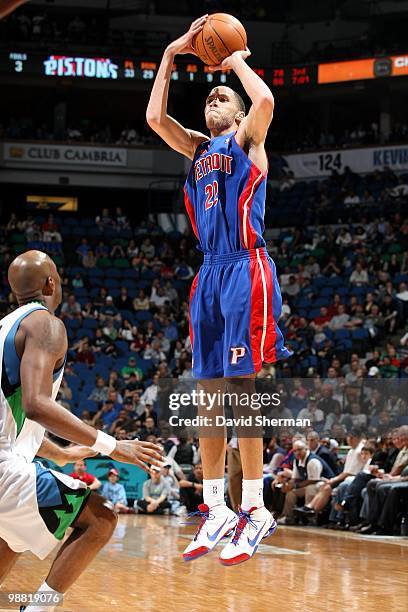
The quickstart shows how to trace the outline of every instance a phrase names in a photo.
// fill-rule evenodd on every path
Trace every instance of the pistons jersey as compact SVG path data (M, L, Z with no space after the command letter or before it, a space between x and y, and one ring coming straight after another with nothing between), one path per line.
M204 142L198 146L186 182L184 190L186 208L195 234L199 243L199 248L205 253L224 254L266 246L263 239L266 186L266 173L262 173L251 161L237 142L233 132Z

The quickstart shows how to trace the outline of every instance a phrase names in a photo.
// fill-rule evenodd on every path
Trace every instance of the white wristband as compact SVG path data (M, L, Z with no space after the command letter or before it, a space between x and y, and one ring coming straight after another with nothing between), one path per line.
M111 455L114 451L116 447L116 439L100 430L97 430L97 437L95 443L90 447L94 450L104 455Z

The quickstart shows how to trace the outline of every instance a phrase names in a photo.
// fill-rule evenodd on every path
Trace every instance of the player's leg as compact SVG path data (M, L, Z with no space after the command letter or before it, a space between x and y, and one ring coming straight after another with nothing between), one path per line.
M224 389L223 372L223 347L224 321L219 302L222 280L222 267L215 265L203 265L190 293L190 335L193 351L193 376L199 380L197 384L198 400L198 417L208 418L208 424L199 428L200 449L203 472L203 504L199 504L198 511L201 520L193 540L185 550L182 557L187 561L195 559L213 550L223 536L233 528L237 521L236 514L225 505L224 482L226 447L226 435L225 428L216 426L216 417L224 414L222 394Z
M109 540L115 528L117 521L117 516L111 503L97 493L92 492L83 511L73 525L74 529L71 534L59 550L46 579L47 586L60 593L65 593L89 565L97 554Z
M243 475L241 510L238 523L233 536L221 553L220 560L224 565L233 565L249 559L256 551L260 541L276 530L276 522L264 505L263 496L263 431L261 425L255 418L262 415L259 409L254 410L255 377L265 359L268 350L276 356L272 349L277 336L273 329L275 324L272 311L268 304L268 290L265 270L267 262L252 256L226 267L224 274L224 290L222 296L222 307L225 318L224 355L224 373L228 378L228 392L233 399L232 403L235 417L250 417L250 425L237 427ZM273 339L268 339L268 327Z
M226 432L225 427L216 426L216 417L224 414L222 397L225 387L223 379L211 379L200 381L197 386L198 398L198 415L204 418L211 419L210 424L199 427L201 461L203 469L203 503L198 508L198 513L201 519L198 529L193 540L185 550L182 557L187 561L195 559L213 550L224 535L234 528L237 522L236 514L226 506L225 501L224 483L226 448Z
M238 448L227 447L227 463L228 485L228 493L232 508L237 513L242 500L242 481L243 477L241 460L240 456L240 452Z
M0 539L0 587L4 580L11 569L17 560L20 553L14 552L8 545L4 540Z

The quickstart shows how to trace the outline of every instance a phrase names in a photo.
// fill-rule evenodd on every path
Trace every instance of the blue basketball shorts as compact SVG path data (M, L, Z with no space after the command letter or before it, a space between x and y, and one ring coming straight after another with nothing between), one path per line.
M264 247L219 255L205 253L204 262L194 280L190 292L189 317L190 336L193 354L193 377L198 378L217 378L248 375L258 372L264 362L271 363L290 357L291 353L284 345L283 335L278 326L278 320L281 314L282 300L274 263Z

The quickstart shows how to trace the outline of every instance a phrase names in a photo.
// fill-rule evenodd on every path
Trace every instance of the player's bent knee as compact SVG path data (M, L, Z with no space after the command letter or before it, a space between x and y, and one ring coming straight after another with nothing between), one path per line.
M89 497L87 505L84 511L81 515L75 526L85 530L90 528L94 530L96 537L108 539L117 525L118 516L114 508L114 504L94 491Z

